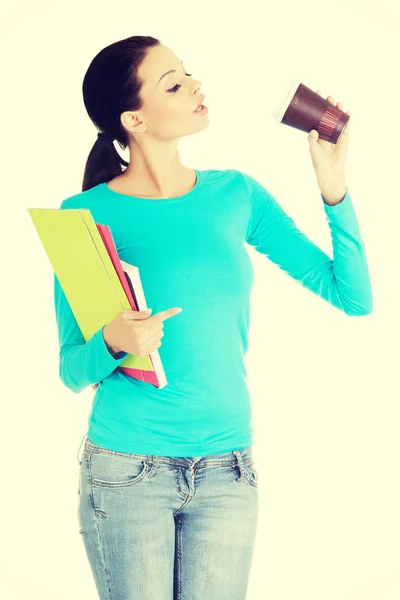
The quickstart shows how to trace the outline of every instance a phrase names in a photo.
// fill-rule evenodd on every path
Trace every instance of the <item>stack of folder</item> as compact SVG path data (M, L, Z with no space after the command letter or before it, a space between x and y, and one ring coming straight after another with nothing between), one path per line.
M28 210L43 246L70 306L84 338L86 342L104 325L112 321L122 310L145 310L147 306L138 268L119 259L115 244L109 226L96 224L89 209L52 209L30 208ZM127 375L160 388L166 386L167 382L158 349L145 357L128 354L117 368Z

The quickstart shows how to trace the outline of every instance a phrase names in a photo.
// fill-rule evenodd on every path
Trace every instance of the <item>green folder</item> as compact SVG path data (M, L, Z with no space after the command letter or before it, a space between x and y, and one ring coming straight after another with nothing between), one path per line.
M132 309L106 248L89 209L52 209L30 208L28 210L41 241L85 340L88 341L101 326L113 320L120 311ZM120 364L122 367L155 371L149 356L144 357L128 354Z

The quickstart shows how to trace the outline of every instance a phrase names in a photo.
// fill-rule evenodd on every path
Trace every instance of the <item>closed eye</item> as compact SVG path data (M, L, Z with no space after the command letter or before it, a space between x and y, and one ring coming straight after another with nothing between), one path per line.
M176 84L174 87L168 90L167 91L167 92L172 93L177 92L181 87L181 85L180 84ZM190 77L193 75L191 74L185 73L186 76Z

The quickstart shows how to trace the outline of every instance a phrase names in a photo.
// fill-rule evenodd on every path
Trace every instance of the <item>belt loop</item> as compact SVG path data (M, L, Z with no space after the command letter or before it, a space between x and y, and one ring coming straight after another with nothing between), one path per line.
M243 460L240 450L236 450L232 453L236 456L237 462L239 466L240 475L238 479L239 480L243 479L242 478Z
M151 462L152 464L151 469L149 466L148 476L149 478L154 476L156 474L159 464L159 459L157 455L151 455ZM147 464L146 460L145 463Z

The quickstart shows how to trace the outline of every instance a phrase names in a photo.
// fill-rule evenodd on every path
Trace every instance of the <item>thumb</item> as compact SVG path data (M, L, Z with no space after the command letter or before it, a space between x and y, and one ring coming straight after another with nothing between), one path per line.
M311 143L312 142L315 140L318 140L319 135L317 130L313 129L309 132L308 139Z

